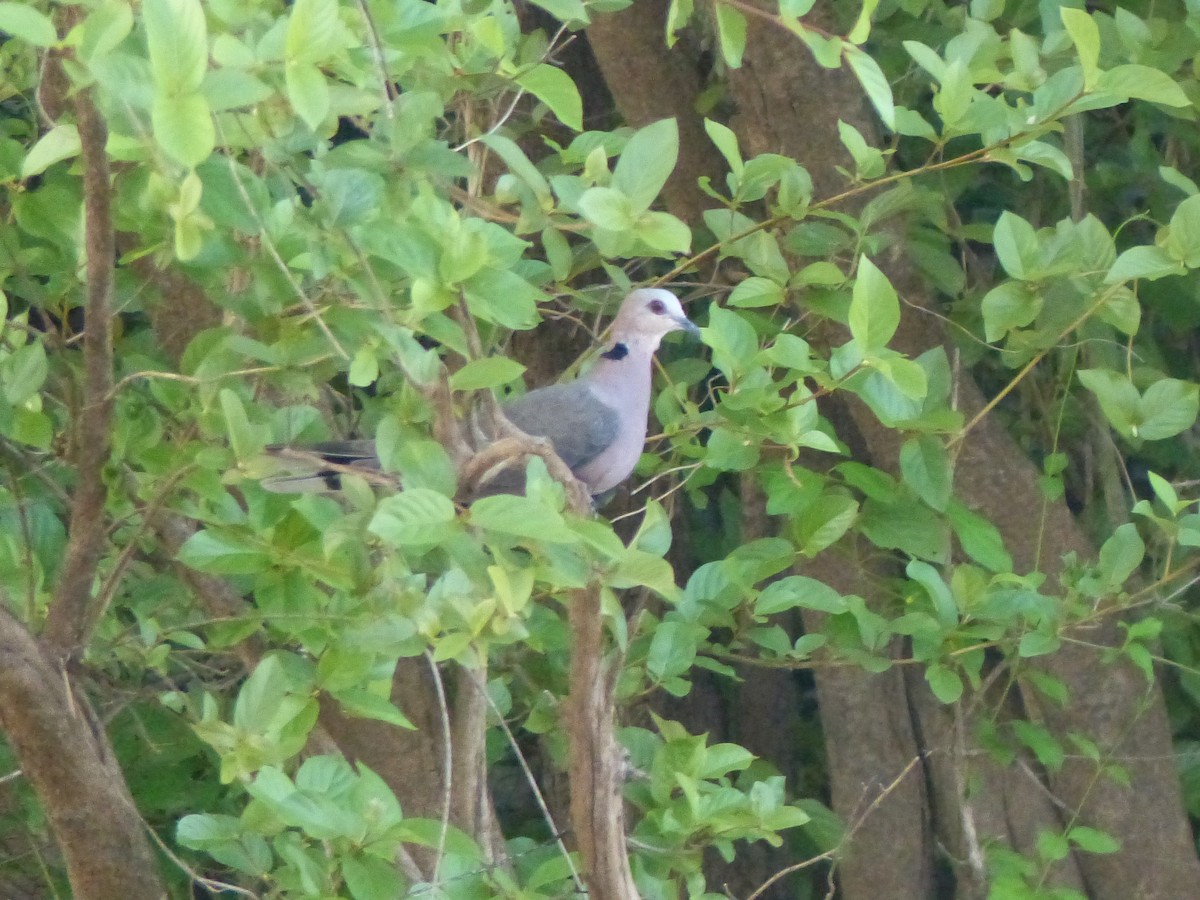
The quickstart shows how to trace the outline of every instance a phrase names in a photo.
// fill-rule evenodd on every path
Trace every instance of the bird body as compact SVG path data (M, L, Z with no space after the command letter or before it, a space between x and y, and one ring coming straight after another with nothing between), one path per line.
M631 474L644 448L651 395L653 356L664 334L679 330L698 333L696 326L687 318L676 296L665 289L638 289L627 295L611 328L610 342L593 367L575 381L540 387L502 406L508 420L527 435L548 439L563 462L594 496L613 489ZM320 461L378 471L379 465L372 441L330 441L303 448L303 455L292 450L287 458L293 462L302 455L311 461L303 473L266 479L263 486L278 492L337 490L341 469L321 469Z

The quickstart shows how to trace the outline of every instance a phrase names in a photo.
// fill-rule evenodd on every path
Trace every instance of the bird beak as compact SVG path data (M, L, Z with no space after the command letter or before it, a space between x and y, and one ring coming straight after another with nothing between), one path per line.
M682 330L690 341L699 341L701 334L699 327L689 319L684 316L671 317L677 326L677 330Z

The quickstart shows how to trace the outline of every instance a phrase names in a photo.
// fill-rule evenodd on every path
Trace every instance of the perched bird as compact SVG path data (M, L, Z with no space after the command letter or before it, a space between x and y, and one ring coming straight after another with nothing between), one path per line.
M651 395L652 360L663 336L678 329L697 335L699 330L686 316L676 296L666 289L647 288L635 290L625 298L611 327L609 343L592 368L574 381L537 388L501 407L511 423L530 436L548 438L558 456L593 496L605 493L624 481L632 472L644 448ZM283 448L276 453L299 469L297 474L264 480L267 489L286 493L337 490L342 466L378 472L379 466L372 441L353 440L327 442L294 449ZM321 461L336 465L322 469Z

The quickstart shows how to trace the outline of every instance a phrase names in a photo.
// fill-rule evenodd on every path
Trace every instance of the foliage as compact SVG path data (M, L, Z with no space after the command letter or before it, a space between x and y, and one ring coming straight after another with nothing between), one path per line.
M623 3L556 0L536 4L567 24L557 35L526 28L507 2L379 3L104 0L61 37L48 5L0 4L9 92L0 137L0 176L7 187L0 264L7 309L0 338L1 585L9 605L34 630L44 621L65 548L70 444L83 371L74 347L81 293L81 139L72 121L40 128L33 96L40 49L65 48L72 84L90 89L108 124L120 247L113 453L106 470L110 540L100 575L109 599L85 658L104 706L128 706L118 744L144 815L195 869L266 896L386 898L432 889L393 864L402 847L434 848L440 895L549 897L570 894L572 869L534 816L504 823L512 867L493 869L475 836L415 814L372 769L309 750L322 703L405 730L414 726L391 692L398 664L415 659L486 678L493 763L513 758L498 719L561 756L568 606L573 591L599 584L609 641L624 657L618 701L634 713L648 694L686 695L698 669L731 677L743 661L799 670L848 663L876 672L900 664L888 649L901 638L939 701L954 705L999 666L1062 706L1079 699L1029 662L1057 651L1081 622L1170 599L1126 625L1120 655L1153 679L1159 634L1184 676L1171 700L1185 738L1197 739L1196 632L1181 593L1200 547L1200 514L1184 482L1200 393L1180 352L1197 320L1193 270L1200 267L1200 189L1156 149L1193 124L1195 15L1181 4L1129 4L1110 13L1026 2L868 2L842 38L805 25L811 3L781 2L776 19L825 67L849 66L890 134L884 147L844 123L846 193L819 197L801 163L771 152L747 158L736 133L711 113L704 128L729 167L724 182L702 185L715 206L692 228L657 204L680 151L676 122L586 131L579 89L554 61L566 34ZM518 382L524 368L503 355L510 335L566 313L586 319L608 309L635 277L691 283L713 258L737 283L700 312L712 364L675 352L653 410L666 437L644 456L637 478L684 485L644 503L635 534L573 513L545 468L532 464L526 494L455 502L456 461L430 434L443 365L459 403ZM775 842L810 819L795 788L743 748L644 717L621 733L632 759L633 867L644 897L711 892L700 867L706 847L732 859L743 841ZM955 400L958 366L973 366L1043 471L1047 505L1069 492L1090 517L1099 555L1071 561L1060 586L1015 565L1000 531L954 495L961 444L982 417L965 418ZM350 477L343 497L281 497L262 490L265 444L330 438L331 430L376 436L384 468L407 486L391 496ZM758 478L779 532L742 540L730 524L682 569L665 561L683 509L720 508L744 473ZM903 241L957 328L958 348L907 356L893 347L905 304L881 261ZM1065 896L1044 886L1048 867L1071 851L1114 853L1111 836L1074 822L1027 857L999 847L991 859L994 898ZM1095 408L1132 470L1148 482L1126 523L1099 516L1079 459ZM846 595L801 573L803 562L855 539L903 564L876 597ZM853 461L820 400L853 395L899 438L893 474ZM1051 771L1070 753L1091 758L1102 778L1122 774L1085 734L1071 746L1034 721L999 722L984 737L998 760L1026 750ZM225 617L203 607L154 534L159 509L201 525L176 556L185 569L224 579L248 607ZM1093 213L1067 215L1068 183L1077 167L1062 135L1073 128L1119 132L1100 163ZM740 4L717 2L711 23L724 67L738 66L748 29ZM216 317L175 305L136 263L174 270L220 310ZM173 360L155 316L163 305L198 322L181 359ZM823 627L797 634L782 623L793 610L824 613ZM270 649L249 673L235 653L251 639ZM669 35L692 21L692 3L674 2Z

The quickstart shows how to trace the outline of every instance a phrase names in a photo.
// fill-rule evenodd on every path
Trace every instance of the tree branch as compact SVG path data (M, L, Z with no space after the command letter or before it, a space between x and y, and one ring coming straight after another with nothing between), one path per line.
M596 900L633 900L638 897L627 855L621 765L622 752L614 737L615 712L609 667L604 664L604 640L600 585L595 584L571 594L568 613L572 642L567 718L569 747L570 812L576 843L581 855L590 897Z
M76 656L85 641L92 587L105 539L105 510L107 494L102 471L110 455L113 370L111 303L115 254L115 238L111 208L112 194L106 150L107 126L96 108L90 88L76 91L74 103L83 169L86 276L85 331L83 350L84 380L78 426L71 446L77 482L72 498L68 540L61 576L48 612L44 641L61 660ZM68 28L82 15L75 11L68 18Z

